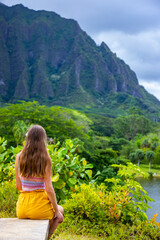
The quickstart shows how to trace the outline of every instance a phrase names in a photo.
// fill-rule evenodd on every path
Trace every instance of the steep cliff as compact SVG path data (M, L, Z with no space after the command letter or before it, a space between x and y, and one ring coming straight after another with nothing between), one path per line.
M104 42L99 47L95 43L80 27L76 21L70 19L66 19L53 12L31 10L21 5L17 5L10 7L0 4L0 97L3 102L13 102L19 100L37 100L41 103L52 105L57 104L86 110L106 114L110 113L110 107L118 112L120 108L125 110L133 105L154 113L160 110L160 102L139 85L136 75L121 59L117 58L116 54L112 53Z

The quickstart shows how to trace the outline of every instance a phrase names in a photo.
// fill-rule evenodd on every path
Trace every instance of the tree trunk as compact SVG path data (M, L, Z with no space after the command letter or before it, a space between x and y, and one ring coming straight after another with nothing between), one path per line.
M149 161L149 171L150 173L150 169L151 161Z

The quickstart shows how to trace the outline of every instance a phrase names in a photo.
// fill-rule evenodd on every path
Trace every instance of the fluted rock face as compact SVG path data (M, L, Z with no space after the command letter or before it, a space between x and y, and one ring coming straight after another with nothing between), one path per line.
M139 84L135 73L121 60L114 55L104 42L98 47L93 40L81 29L76 21L63 18L53 12L41 11L36 11L30 10L22 5L18 5L10 7L0 4L0 93L1 99L5 102L10 102L22 99L24 100L35 99L41 102L52 104L69 105L76 104L85 106L85 104L92 106L96 106L99 101L99 97L104 97L111 93L124 93L142 100L147 98L159 105L159 101L155 98L147 93Z

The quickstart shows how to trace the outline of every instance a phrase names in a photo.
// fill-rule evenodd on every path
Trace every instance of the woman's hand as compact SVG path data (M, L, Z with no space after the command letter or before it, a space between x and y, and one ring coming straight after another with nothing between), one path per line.
M62 223L63 221L63 215L59 210L55 215L55 216L58 220L59 223Z

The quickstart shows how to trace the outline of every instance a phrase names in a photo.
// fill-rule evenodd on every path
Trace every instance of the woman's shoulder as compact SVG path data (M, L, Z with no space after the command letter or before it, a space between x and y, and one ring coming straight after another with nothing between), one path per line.
M47 164L51 164L52 161L50 156L51 155L47 154Z
M52 161L49 155L48 154L46 165L45 171L45 175L46 175L46 171L47 173L51 171L52 165Z
M20 151L16 156L16 161L20 161L19 160L21 153Z
M21 155L22 151L21 151L15 156L18 157Z
M19 169L19 160L21 152L19 152L16 156L15 165L15 169Z

